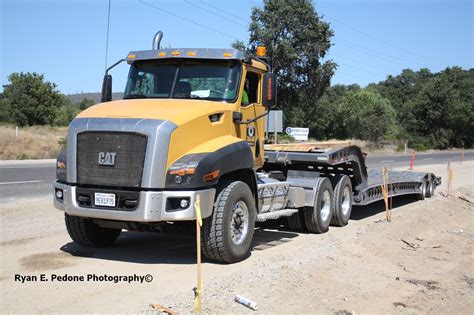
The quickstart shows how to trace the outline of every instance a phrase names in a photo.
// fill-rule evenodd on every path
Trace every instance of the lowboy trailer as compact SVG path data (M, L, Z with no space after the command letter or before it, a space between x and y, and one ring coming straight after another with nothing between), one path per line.
M117 240L122 230L165 230L169 223L196 220L195 201L199 199L203 221L202 252L208 259L232 263L246 258L250 252L256 222L286 217L291 230L325 233L330 225L343 226L348 224L353 205L366 205L383 198L381 171L367 171L363 154L357 146L338 148L315 147L300 149L296 146L265 146L263 117L276 105L276 79L271 70L263 46L257 49L257 57L248 57L235 49L160 49L161 31L155 35L152 50L131 52L107 70L102 87L102 102L80 113L69 125L67 150L59 154L56 167L57 178L54 184L54 205L65 212L65 222L70 237L79 245L92 247L109 246ZM441 179L430 173L400 172L390 171L388 181L389 197L412 194L419 199L432 196ZM131 65L123 100L111 101L112 78L107 72L123 60Z

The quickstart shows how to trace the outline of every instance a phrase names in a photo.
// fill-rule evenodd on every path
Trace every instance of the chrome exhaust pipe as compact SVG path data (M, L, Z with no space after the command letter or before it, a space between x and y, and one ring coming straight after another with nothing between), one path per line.
M163 37L163 33L162 31L158 31L155 35L153 39L152 48L153 50L157 50L160 49L160 45L162 37Z

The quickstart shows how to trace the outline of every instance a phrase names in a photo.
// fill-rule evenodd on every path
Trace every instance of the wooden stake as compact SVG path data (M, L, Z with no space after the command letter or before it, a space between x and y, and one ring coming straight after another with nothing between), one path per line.
M388 174L388 169L386 165L382 166L382 171L383 183L381 187L385 205L386 211L386 216L387 222L391 222L391 197L390 199L390 203L389 203Z
M196 211L196 235L197 257L197 286L195 290L195 295L194 308L197 313L201 312L202 306L202 284L201 261L201 231L202 219L200 205L200 196L196 195L195 207Z
M452 167L450 162L448 162L448 168L447 166L448 175L447 192L447 196L450 196L452 191L452 190L453 172Z

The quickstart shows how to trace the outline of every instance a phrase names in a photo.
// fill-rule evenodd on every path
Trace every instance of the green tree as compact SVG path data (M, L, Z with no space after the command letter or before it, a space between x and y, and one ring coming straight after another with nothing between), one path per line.
M279 107L285 111L285 118L287 122L303 126L308 126L315 115L314 105L316 100L320 98L328 86L336 68L336 64L332 60L322 61L331 46L330 39L334 34L328 23L324 22L316 12L312 0L263 0L263 8L253 7L251 15L251 23L249 28L250 36L248 45L238 41L233 44L235 48L244 49L249 53L254 54L257 46L262 44L267 47L268 55L271 59L273 71L278 77L278 91Z
M425 85L423 89L411 103L413 115L417 118L416 123L408 129L415 141L411 141L416 145L416 140L424 139L426 144L434 148L445 149L452 146L460 147L465 146L471 147L473 144L474 112L474 80L469 74L458 67L448 68L442 72L435 78Z
M78 101L78 107L80 110L84 110L91 106L95 105L95 101L91 99L87 98L83 98L79 103Z
M80 102L73 104L71 100L66 96L65 95L61 95L61 105L57 110L56 117L54 123L56 125L63 126L67 126L81 111L81 105L84 105L84 103Z
M395 112L389 101L381 96L378 92L373 89L368 88L357 92L349 92L343 99L339 108L339 116L347 133L347 136L370 141L378 145L383 138L391 133L395 122Z
M11 122L11 118L10 107L8 102L5 98L2 92L0 95L0 122Z
M61 104L61 99L60 94L56 89L56 85L50 82L44 81L44 76L36 73L13 73L8 76L9 84L4 85L4 97L8 104L13 122L20 126L53 124L58 108Z

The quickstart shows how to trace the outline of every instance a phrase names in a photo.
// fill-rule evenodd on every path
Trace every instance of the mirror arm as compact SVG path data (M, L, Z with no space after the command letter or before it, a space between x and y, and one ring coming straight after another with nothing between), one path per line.
M267 108L265 112L263 114L259 115L252 119L247 120L243 122L239 122L239 124L243 125L251 123L257 121L259 119L268 115L270 111L271 110Z
M126 61L126 59L121 59L119 60L106 69L105 74L107 75L110 70L119 64L124 61Z

